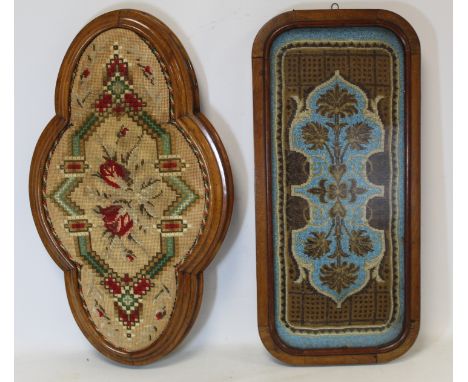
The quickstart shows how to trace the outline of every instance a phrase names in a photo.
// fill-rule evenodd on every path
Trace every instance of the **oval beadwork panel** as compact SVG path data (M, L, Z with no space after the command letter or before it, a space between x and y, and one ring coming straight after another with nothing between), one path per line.
M87 43L71 73L69 96L69 119L52 142L43 167L41 183L42 212L55 245L77 271L76 293L88 320L85 326L97 332L103 343L128 355L127 359L114 358L129 363L146 363L151 346L163 341L171 322L185 317L186 321L173 336L182 338L197 308L173 315L178 301L192 299L193 306L199 304L200 289L191 297L189 288L180 290L181 268L192 260L195 264L209 261L213 251L206 239L212 235L213 214L217 220L218 240L227 226L229 203L223 193L228 185L210 183L210 172L216 172L211 177L217 180L227 163L212 163L213 151L207 152L204 138L190 132L200 127L182 124L177 117L177 89L168 66L174 57L168 57L145 37L119 24L101 32ZM172 346L166 344L159 352L166 353ZM204 253L200 252L200 242L204 242ZM198 284L202 280L193 272Z
M402 41L395 32L378 25L347 27L296 27L280 33L270 40L264 59L269 76L265 83L269 100L268 123L262 126L270 182L264 185L269 193L268 208L271 212L269 265L267 277L271 278L270 300L273 304L267 307L269 325L274 326L275 339L295 354L307 357L336 354L340 355L374 353L400 341L405 334L415 301L409 301L412 247L408 246L411 227L407 225L408 204L406 167L408 138L407 121L413 110L406 109L405 90L411 88L404 71L410 64ZM307 362L320 363L318 359L309 358ZM340 362L357 362L343 358Z

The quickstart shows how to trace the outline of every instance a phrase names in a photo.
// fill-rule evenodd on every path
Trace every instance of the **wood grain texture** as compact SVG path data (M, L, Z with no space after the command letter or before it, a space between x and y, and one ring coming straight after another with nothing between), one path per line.
M257 282L258 326L260 336L265 346L272 355L285 363L297 365L369 364L387 362L405 353L413 344L418 334L420 322L420 47L418 37L409 23L400 16L392 12L384 10L314 10L312 11L292 11L284 13L267 22L258 33L254 42L252 52L255 162ZM270 74L269 54L272 42L282 33L291 29L305 27L383 27L393 32L399 39L403 45L405 64L404 72L405 82L405 96L404 101L406 113L404 129L405 133L406 161L404 170L405 188L405 304L404 328L399 338L391 343L381 347L308 349L304 350L290 347L281 340L275 328L274 274L273 267L274 255L273 251L271 187L272 178L270 152Z
M180 343L192 326L199 310L203 291L203 272L215 255L223 240L229 225L233 207L233 184L231 170L227 154L215 129L200 111L197 81L192 65L182 44L167 26L149 14L134 10L119 10L104 14L93 20L80 31L70 46L63 60L57 80L55 98L55 114L41 135L35 149L31 164L29 185L30 201L33 218L42 241L51 257L64 272L65 282L69 303L76 321L85 336L103 354L113 360L130 365L141 365L150 363L169 353ZM172 84L174 97L174 114L177 122L191 137L202 155L208 170L210 193L210 206L204 231L194 248L191 257L177 269L178 286L174 310L168 325L160 337L147 348L132 352L124 351L113 346L97 331L91 321L80 297L77 266L64 252L56 241L46 218L41 193L43 170L54 141L69 122L70 116L70 95L73 72L83 51L96 36L112 28L123 28L133 31L156 48L165 61Z

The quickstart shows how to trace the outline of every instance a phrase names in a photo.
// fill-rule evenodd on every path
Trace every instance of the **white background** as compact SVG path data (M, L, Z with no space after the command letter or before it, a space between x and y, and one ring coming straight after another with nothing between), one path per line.
M388 365L351 367L295 368L284 366L272 359L264 349L257 334L256 307L253 136L252 131L251 45L257 32L267 20L286 10L328 8L331 2L274 0L224 1L137 1L83 0L79 1L47 0L35 1L17 0L15 10L15 252L15 350L17 379L43 381L119 380L169 378L173 380L282 380L290 376L298 379L325 378L329 381L339 380L382 381L399 379L417 381L449 381L451 377L452 285L452 16L451 1L426 0L388 1L340 1L341 8L382 8L397 12L412 24L420 38L422 51L422 224L421 228L422 296L422 317L420 337L408 354ZM27 189L30 158L40 133L54 113L54 87L60 64L67 48L80 29L93 18L107 11L120 8L134 8L144 10L161 19L176 33L190 56L198 78L202 110L217 129L225 145L233 168L236 196L232 222L225 241L216 258L205 272L204 300L195 326L179 348L165 359L145 368L135 369L113 364L98 354L86 340L75 323L67 303L62 272L48 256L36 232L30 212Z

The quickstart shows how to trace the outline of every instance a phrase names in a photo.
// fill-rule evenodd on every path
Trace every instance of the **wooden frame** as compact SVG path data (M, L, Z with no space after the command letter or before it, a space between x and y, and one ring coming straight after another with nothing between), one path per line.
M264 25L257 35L252 49L254 115L255 169L257 260L258 329L263 344L273 356L286 363L300 365L352 364L380 363L389 361L405 353L414 342L418 334L420 318L420 49L418 37L409 23L400 16L392 12L383 10L314 10L312 11L290 11L277 16ZM404 104L407 111L405 116L406 148L406 160L404 173L406 198L405 203L405 257L405 299L406 307L402 334L398 339L381 347L310 349L303 350L289 346L280 338L275 327L274 310L274 294L272 234L271 180L270 143L270 88L269 51L275 38L287 30L303 27L352 27L376 26L385 28L393 32L401 41L404 51L405 66L404 70L405 84L405 93Z
M200 110L198 89L194 70L186 52L180 42L171 30L159 20L146 13L134 10L118 10L99 16L83 28L73 41L64 58L57 80L55 98L55 107L56 113L43 132L37 144L31 163L29 189L32 214L40 236L51 257L64 272L67 295L75 319L85 336L101 353L115 361L131 365L142 365L152 362L169 353L181 342L193 324L200 306L203 290L203 272L215 255L223 240L229 225L233 204L233 184L229 161L226 152L216 131ZM42 201L41 186L43 169L54 141L67 124L70 117L69 107L72 76L81 54L89 43L97 36L112 28L123 28L133 31L157 48L164 59L172 82L174 98L174 112L176 120L190 135L200 150L207 166L211 199L205 230L195 246L191 257L178 268L178 286L175 307L169 323L162 335L147 348L132 353L112 346L93 326L80 298L77 267L64 252L55 239L46 218Z

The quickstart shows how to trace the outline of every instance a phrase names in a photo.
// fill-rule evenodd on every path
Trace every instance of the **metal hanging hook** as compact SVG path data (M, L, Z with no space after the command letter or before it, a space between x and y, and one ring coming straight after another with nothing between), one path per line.
M330 9L335 10L339 10L340 8L338 3L335 2L331 4Z

